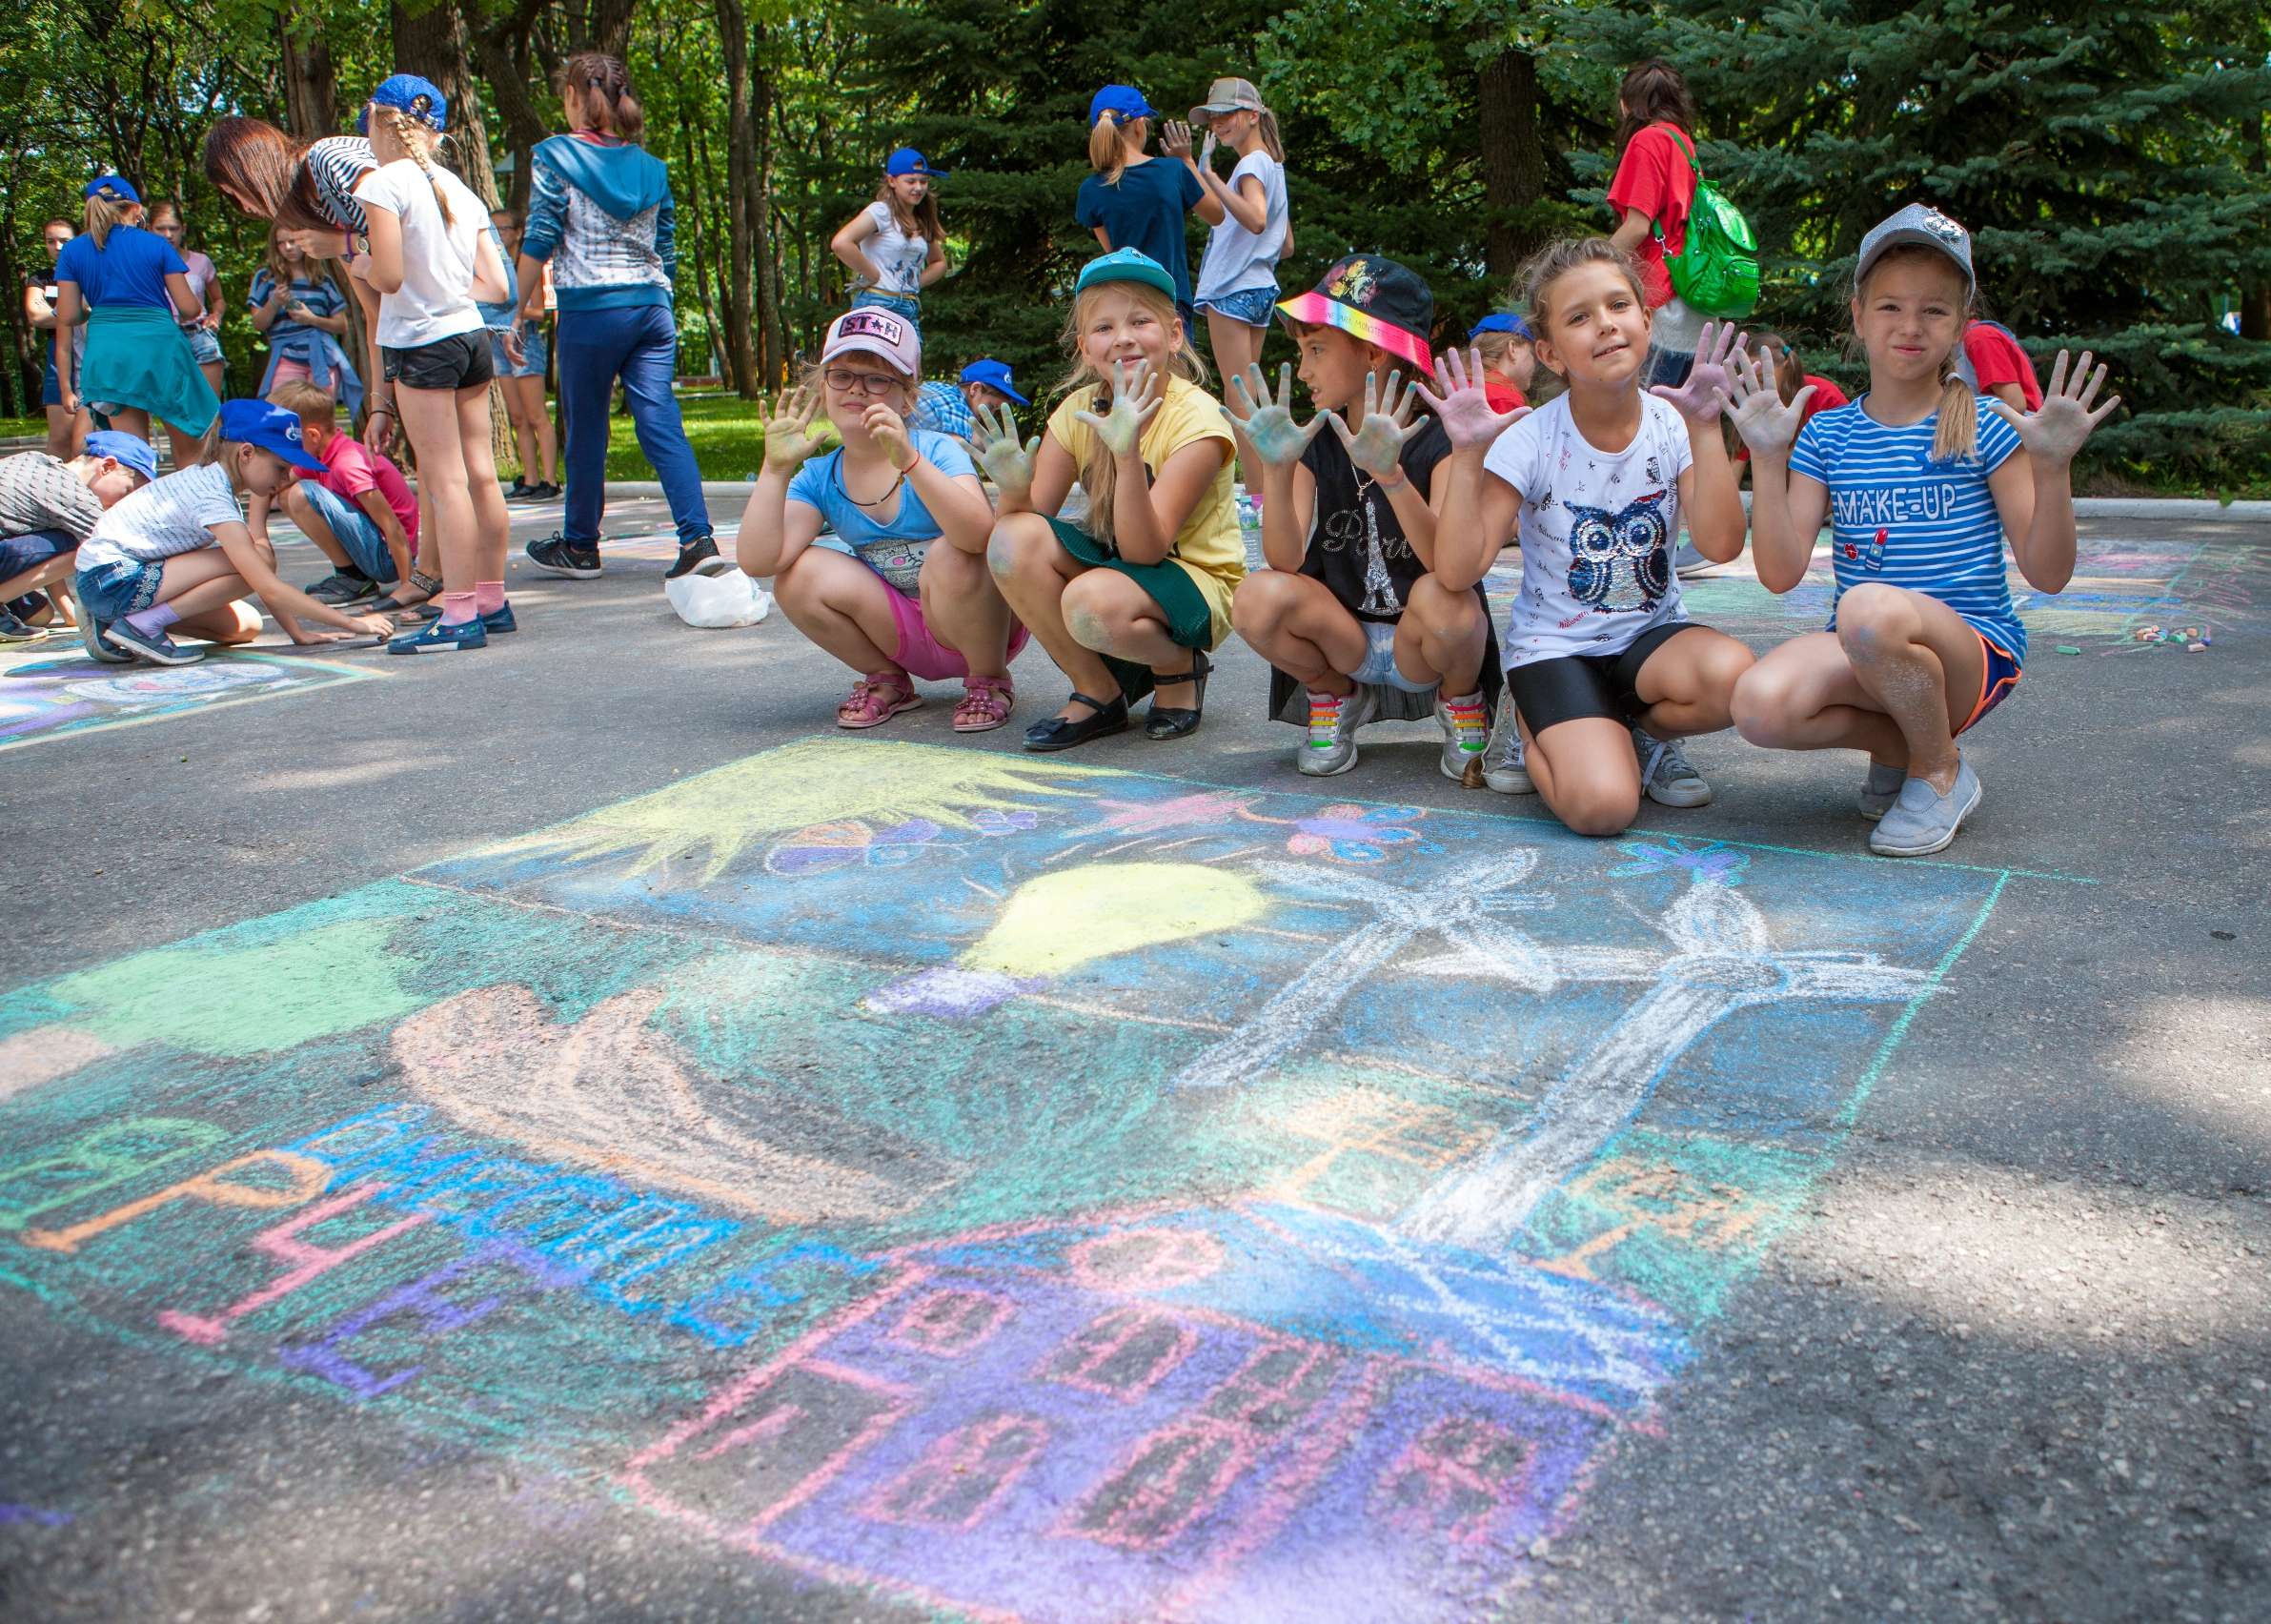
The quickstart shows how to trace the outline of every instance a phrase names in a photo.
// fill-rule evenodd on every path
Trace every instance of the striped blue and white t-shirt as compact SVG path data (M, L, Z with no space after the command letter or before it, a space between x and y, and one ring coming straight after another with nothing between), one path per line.
M1836 595L1860 583L1877 581L1922 593L1945 604L1981 634L2023 663L2027 639L2009 595L2001 524L1987 477L2019 448L2018 435L2006 420L1977 400L1977 457L1958 462L1935 462L1930 453L1937 426L1937 412L1915 424L1889 427L1867 416L1865 396L1850 405L1816 414L1801 429L1791 457L1791 472L1823 482L1830 497Z

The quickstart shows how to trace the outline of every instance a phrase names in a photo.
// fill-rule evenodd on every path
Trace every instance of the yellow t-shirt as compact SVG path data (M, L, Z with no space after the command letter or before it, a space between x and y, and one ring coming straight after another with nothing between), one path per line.
M1172 540L1167 558L1182 568L1207 601L1212 620L1209 652L1229 637L1232 594L1246 573L1245 548L1234 502L1234 439L1216 398L1186 379L1170 376L1162 404L1146 426L1140 443L1144 463L1154 476L1177 451L1199 440L1222 440L1226 449L1220 467ZM1074 392L1051 414L1048 432L1071 456L1077 467L1084 465L1093 439L1090 425L1076 420L1077 414L1090 409L1102 386L1089 385Z

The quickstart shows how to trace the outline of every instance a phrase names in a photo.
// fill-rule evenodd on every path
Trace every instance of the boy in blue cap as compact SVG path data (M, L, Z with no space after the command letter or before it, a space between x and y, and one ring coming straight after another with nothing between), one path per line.
M106 510L157 476L157 457L145 439L119 431L104 430L88 435L84 454L66 462L44 452L30 452L0 459L0 642L25 641L41 636L57 610L40 592L69 582L75 555Z
M204 651L183 648L168 634L175 625L196 639L230 644L249 642L259 631L259 618L238 600L256 594L294 642L302 644L389 634L392 624L382 617L346 615L282 581L274 573L273 553L253 541L239 503L248 494L273 498L292 481L294 470L320 475L324 466L304 449L297 416L266 401L240 399L222 404L214 459L152 481L106 510L77 555L74 589L82 606L81 635L91 658L115 664L137 657L165 666L193 663ZM337 629L325 634L302 629L300 616Z
M907 416L908 427L948 435L976 451L976 416L978 410L1002 411L1011 405L1024 406L1030 402L1016 389L1011 370L1005 363L986 357L963 367L955 384L939 381L924 382L920 388L914 408Z

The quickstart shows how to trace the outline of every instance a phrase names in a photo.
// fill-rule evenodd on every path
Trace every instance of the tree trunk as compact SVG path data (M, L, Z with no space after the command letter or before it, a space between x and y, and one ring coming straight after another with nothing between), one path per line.
M1535 243L1536 230L1519 217L1542 199L1548 164L1537 118L1537 82L1534 57L1508 49L1485 60L1477 76L1477 105L1487 227L1486 265L1494 281L1510 278Z
M293 10L279 13L278 23L287 120L292 133L304 141L334 133L337 129L335 70L328 45L313 24L302 25Z
M751 224L751 252L757 283L756 297L762 376L759 396L784 383L789 362L785 340L781 274L773 229L770 202L774 180L772 130L776 91L767 47L766 25L756 24L755 39L760 50L752 79L751 111L756 141L755 164L747 204Z
M742 398L757 399L762 394L760 362L752 348L752 289L753 237L762 233L761 196L758 191L758 170L752 109L749 52L750 34L742 0L714 0L728 83L728 186L729 260L724 344L738 393Z
M459 0L460 16L485 85L503 119L514 162L507 205L524 220L531 189L531 152L551 132L546 112L528 91L533 31L542 0L520 0L515 10L485 22L477 0Z

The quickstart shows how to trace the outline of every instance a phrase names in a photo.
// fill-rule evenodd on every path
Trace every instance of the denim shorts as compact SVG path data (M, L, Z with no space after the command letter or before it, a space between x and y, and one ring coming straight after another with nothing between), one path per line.
M224 356L216 333L209 329L198 327L184 329L184 335L188 339L193 360L200 365L224 361Z
M74 593L89 615L98 621L108 623L151 607L156 600L162 585L163 562L119 559L77 572L73 585Z
M524 359L519 366L513 365L508 356L501 330L489 329L494 371L497 377L544 376L547 369L548 340L541 327L532 323L521 328L520 336Z
M914 329L919 339L921 335L920 301L916 296L889 294L871 289L857 293L848 303L850 309L872 308L882 309L904 319Z
M1272 283L1266 286L1237 291L1199 299L1196 307L1202 312L1212 312L1249 326L1266 330L1272 324L1275 305L1281 296L1276 285Z
M47 564L55 558L74 552L79 543L60 530L47 530L0 538L0 581L5 581Z
M56 368L52 345L48 347L43 366L41 392L41 405L46 406L60 406L62 402L59 375Z
M1409 693L1430 693L1439 685L1434 682L1416 683L1401 673L1394 660L1395 624L1390 622L1361 621L1367 641L1367 655L1357 670L1349 675L1358 683L1391 687Z
M374 519L360 505L336 494L312 477L297 481L295 487L316 510L355 568L379 584L392 584L395 579L395 565L384 537Z

